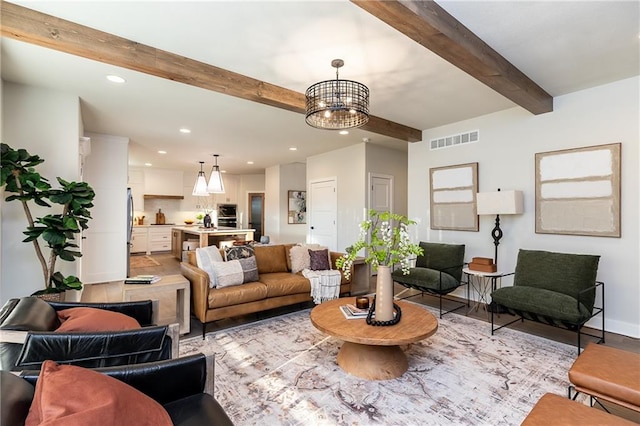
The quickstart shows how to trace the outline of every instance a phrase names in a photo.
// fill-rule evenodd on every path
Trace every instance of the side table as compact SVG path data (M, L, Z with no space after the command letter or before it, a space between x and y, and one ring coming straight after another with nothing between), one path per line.
M468 284L479 297L475 304L471 307L470 311L474 309L477 312L481 304L484 304L484 308L488 315L490 309L486 307L490 306L489 296L490 298L490 293L496 290L499 282L501 287L501 278L507 274L500 271L492 272L484 272L470 269L467 267L463 269L463 273L466 275Z
M176 294L176 305L175 310L180 329L180 334L186 334L190 332L190 283L184 276L180 275L161 276L160 281L152 284L123 284L122 297L124 301L156 299L161 300L164 293L165 297L167 292Z

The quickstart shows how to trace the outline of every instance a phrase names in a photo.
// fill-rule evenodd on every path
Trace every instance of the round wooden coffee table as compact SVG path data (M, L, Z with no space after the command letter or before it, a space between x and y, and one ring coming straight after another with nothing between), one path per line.
M394 301L402 310L401 320L398 324L391 326L368 326L365 319L346 319L338 307L349 303L355 304L355 297L347 297L324 302L312 309L310 316L311 322L318 330L344 341L337 357L337 362L344 371L355 376L371 380L384 380L400 377L408 368L408 362L405 354L399 346L416 342L426 338L434 334L438 327L438 322L435 316L421 306L401 301Z

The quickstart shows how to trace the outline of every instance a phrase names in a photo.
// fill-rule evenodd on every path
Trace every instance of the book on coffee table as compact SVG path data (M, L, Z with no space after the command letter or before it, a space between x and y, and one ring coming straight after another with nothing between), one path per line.
M367 317L368 311L357 308L353 305L341 305L340 309L346 319L363 319Z
M161 278L159 276L155 275L137 275L137 276L126 278L124 281L125 284L150 284L158 282Z

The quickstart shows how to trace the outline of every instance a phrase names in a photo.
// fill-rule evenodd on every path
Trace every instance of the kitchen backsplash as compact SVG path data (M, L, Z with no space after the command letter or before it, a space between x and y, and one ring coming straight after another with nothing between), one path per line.
M180 210L181 204L181 200L165 199L146 199L144 202L145 211L140 211L136 210L133 217L138 218L144 215L144 220L143 224L147 225L156 223L156 215L160 208L165 217L165 224L183 224L185 220L190 220L197 221L196 216L203 212L200 210L186 211Z

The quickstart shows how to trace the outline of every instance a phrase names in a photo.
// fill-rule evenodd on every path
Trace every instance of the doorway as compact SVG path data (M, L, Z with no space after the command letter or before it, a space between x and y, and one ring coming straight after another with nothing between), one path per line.
M255 229L254 234L254 240L259 242L263 235L264 213L264 193L249 193L248 196L249 213L248 216L248 227Z
M308 203L310 215L308 219L309 227L309 242L325 246L332 250L337 250L337 183L335 178L315 181L310 182L310 203Z

